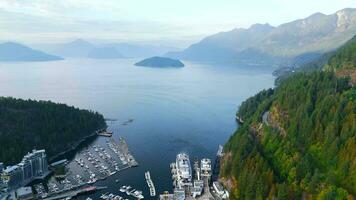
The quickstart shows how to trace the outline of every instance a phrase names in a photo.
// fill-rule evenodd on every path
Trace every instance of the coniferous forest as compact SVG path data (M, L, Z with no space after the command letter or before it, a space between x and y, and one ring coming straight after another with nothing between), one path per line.
M280 83L277 88L263 91L245 101L241 106L237 114L244 122L225 146L225 155L222 161L221 178L231 190L231 199L316 199L320 200L355 199L356 195L356 90L353 78L356 68L356 42L355 38L339 49L329 60L322 70L308 73L297 73Z
M25 154L33 149L45 149L48 157L50 157L68 149L82 138L94 133L96 130L105 128L106 124L102 115L96 112L82 110L62 104L58 104L47 101L24 100L7 97L0 97L0 162L7 164L14 164L20 161Z

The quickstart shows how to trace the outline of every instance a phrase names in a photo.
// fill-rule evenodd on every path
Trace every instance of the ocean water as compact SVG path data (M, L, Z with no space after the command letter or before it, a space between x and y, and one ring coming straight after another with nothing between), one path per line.
M234 117L237 110L242 101L263 89L273 87L274 78L270 67L256 66L235 66L213 65L185 62L186 68L155 68L139 67L132 65L139 60L133 59L101 60L82 59L72 59L63 61L47 62L34 62L0 63L0 95L17 97L26 99L49 100L100 112L107 118L118 119L116 123L109 123L110 128L115 131L114 138L125 137L131 151L138 162L140 167L133 168L120 172L109 178L95 184L109 188L89 196L95 199L102 193L109 192L120 194L118 190L121 185L130 185L137 189L143 190L145 197L149 200L148 189L144 177L144 172L149 170L158 194L166 190L172 191L172 184L169 164L174 161L177 153L182 152L188 153L192 159L207 157L213 159L216 154L219 144L224 144L237 128ZM93 143L105 143L104 138L97 138ZM130 118L134 122L123 125ZM78 199L86 199L85 196ZM118 179L119 183L114 182Z

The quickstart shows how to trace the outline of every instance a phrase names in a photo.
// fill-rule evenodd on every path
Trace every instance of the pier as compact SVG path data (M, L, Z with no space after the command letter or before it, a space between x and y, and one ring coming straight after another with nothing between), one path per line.
M146 173L145 171L145 178L149 188L150 194L151 197L156 196L156 192L155 187L151 178L150 173L148 170Z
M97 190L106 189L106 187L102 187L88 186L89 187L85 187L75 190L65 191L61 193L55 194L50 197L46 198L43 199L45 200L49 200L64 199L70 197L70 198L78 196L78 195L87 193L91 192L95 192Z

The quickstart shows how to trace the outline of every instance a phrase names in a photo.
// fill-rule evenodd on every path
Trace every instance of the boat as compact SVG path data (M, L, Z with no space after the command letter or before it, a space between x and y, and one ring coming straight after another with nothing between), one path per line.
M142 199L145 197L142 195L142 191L136 191L134 192L133 192L132 196L133 196L138 199Z
M123 186L118 190L123 193L126 191L127 187L128 186Z

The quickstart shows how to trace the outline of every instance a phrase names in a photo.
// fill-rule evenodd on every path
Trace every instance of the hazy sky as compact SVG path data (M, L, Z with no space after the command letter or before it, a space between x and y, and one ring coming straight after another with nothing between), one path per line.
M76 38L81 38L96 41L101 41L156 42L162 44L184 46L205 36L218 32L241 27L247 27L255 23L268 23L275 25L306 17L316 12L330 14L347 7L356 7L356 0L0 0L0 40L12 40L30 43L67 41Z

